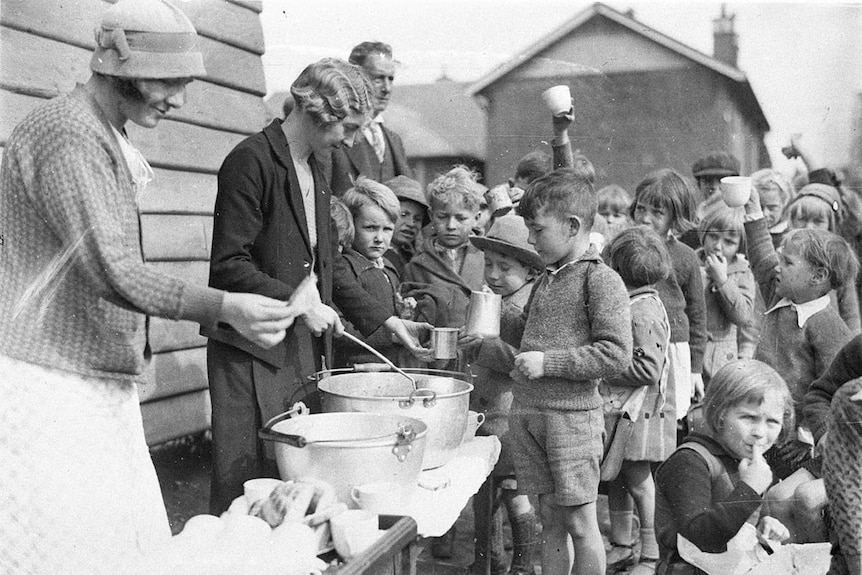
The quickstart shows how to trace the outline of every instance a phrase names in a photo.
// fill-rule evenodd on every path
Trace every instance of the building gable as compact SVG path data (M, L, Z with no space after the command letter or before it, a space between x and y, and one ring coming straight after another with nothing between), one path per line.
M510 72L506 80L516 80L552 77L591 75L676 69L692 67L691 60L609 19L599 16L595 16L574 31L540 52L535 56Z

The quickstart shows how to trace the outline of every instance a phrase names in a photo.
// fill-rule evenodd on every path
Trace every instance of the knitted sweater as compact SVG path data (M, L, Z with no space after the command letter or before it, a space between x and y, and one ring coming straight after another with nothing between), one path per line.
M224 291L194 286L164 274L143 262L139 218L132 177L106 116L82 85L70 94L58 97L34 109L15 129L5 147L0 182L0 232L3 238L0 255L0 354L36 364L86 375L131 381L143 379L147 334L145 314L213 325L219 317Z
M796 310L788 306L778 308L764 316L759 342L755 358L773 367L788 384L796 406L797 424L803 424L802 413L803 398L812 382L824 373L840 349L851 337L850 331L833 306L830 305L808 318L803 327L799 329ZM774 306L781 298L774 293L778 261L764 218L745 223L748 251L754 273L768 310Z
M701 274L697 256L692 249L675 238L671 236L666 244L672 263L672 274L666 279L656 283L655 287L667 311L671 328L671 343L688 342L690 346L691 364L692 373L701 373L706 339L706 314Z
M580 259L562 268L554 275L547 271L538 280L523 314L517 318L508 319L501 328L501 338L519 347L519 352L540 351L544 353L544 376L536 380L529 380L520 376L515 378L514 402L541 408L567 410L588 410L600 407L603 402L598 390L599 379L615 376L629 366L632 352L632 331L628 295L621 278L603 263L592 246Z

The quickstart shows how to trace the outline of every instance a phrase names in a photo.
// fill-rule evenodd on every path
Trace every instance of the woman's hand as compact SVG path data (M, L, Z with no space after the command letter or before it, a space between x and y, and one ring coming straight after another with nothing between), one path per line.
M297 315L296 308L283 301L256 294L227 292L224 296L221 313L221 320L229 324L238 332L246 338L256 344L267 349L273 347L284 339L286 331L293 323Z
M400 318L395 316L391 316L382 324L393 333L400 343L414 355L419 361L429 362L433 360L431 349L422 346L420 342L423 340L427 340L433 327L430 323L424 322L417 322Z
M304 321L309 329L315 336L319 336L327 330L332 330L334 335L339 336L345 331L337 312L333 308L318 301L312 305L302 316Z

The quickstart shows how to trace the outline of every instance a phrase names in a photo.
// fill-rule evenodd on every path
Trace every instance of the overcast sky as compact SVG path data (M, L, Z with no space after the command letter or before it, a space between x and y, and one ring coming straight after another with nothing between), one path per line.
M393 97L397 102L397 84L434 82L442 73L457 81L474 81L522 51L592 4L580 1L538 0L317 0L308 3L294 0L264 0L262 18L267 50L264 60L269 93L286 89L306 64L328 55L346 58L352 46L364 40L380 40L391 44L400 65ZM789 172L793 168L778 152L793 132L803 132L808 143L832 163L848 162L853 134L849 123L862 104L862 0L847 2L766 3L732 2L726 4L727 13L736 14L735 25L739 38L739 67L746 73L772 128L766 142L776 167ZM720 2L620 2L611 0L605 3L618 10L634 9L636 19L667 35L707 54L712 54L712 20L722 11Z

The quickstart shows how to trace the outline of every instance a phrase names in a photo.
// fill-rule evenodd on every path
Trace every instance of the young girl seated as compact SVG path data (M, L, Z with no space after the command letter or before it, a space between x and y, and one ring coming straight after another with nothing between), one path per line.
M704 275L704 296L706 305L708 337L704 355L704 378L705 384L724 365L739 358L753 358L756 342L754 323L755 281L748 263L743 255L745 239L742 210L729 208L723 205L716 207L706 215L699 227L700 242L703 247L697 251Z
M659 572L668 575L693 575L701 572L681 558L677 546L677 535L681 535L705 553L719 553L727 550L727 544L747 522L757 524L758 538L784 542L790 534L780 521L761 513L762 496L773 481L773 473L762 454L793 427L793 402L787 386L775 370L757 360L739 360L726 365L714 375L704 399L704 413L708 434L692 433L656 471L656 525L660 550Z

